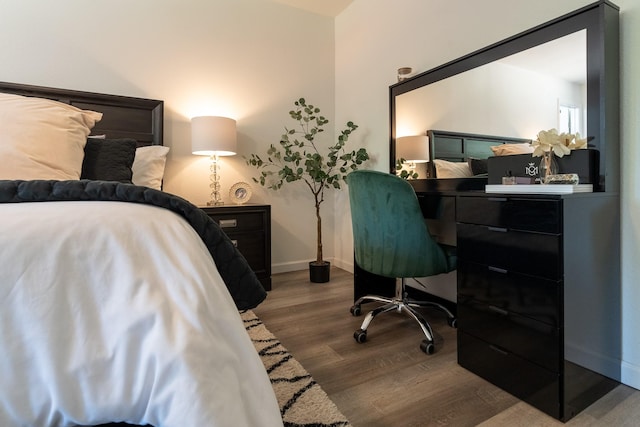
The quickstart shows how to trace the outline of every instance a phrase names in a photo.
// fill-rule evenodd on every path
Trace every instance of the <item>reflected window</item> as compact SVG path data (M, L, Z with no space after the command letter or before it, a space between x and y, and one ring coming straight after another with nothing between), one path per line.
M559 107L559 124L558 129L559 133L569 133L574 134L578 132L585 133L581 132L580 115L580 108L575 106L561 104Z

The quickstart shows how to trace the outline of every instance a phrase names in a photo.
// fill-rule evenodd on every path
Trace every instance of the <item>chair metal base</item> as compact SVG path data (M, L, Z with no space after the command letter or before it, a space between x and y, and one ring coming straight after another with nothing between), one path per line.
M448 324L452 327L456 328L456 317L443 305L435 302L427 301L420 301L408 298L405 286L405 278L396 284L395 296L391 298L374 295L367 295L358 299L351 308L351 314L358 317L361 313L361 304L368 302L379 302L385 304L367 313L363 322L359 330L354 333L354 338L357 342L361 343L366 341L367 329L374 318L380 314L395 311L399 313L404 312L414 319L419 325L426 339L421 342L421 349L426 353L431 355L434 351L434 335L431 326L415 308L428 307L433 307L439 309L447 315Z

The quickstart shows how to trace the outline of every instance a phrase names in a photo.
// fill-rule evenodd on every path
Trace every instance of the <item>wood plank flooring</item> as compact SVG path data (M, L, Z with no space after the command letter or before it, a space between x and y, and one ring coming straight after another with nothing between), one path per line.
M406 315L391 313L381 315L370 325L366 344L357 344L352 334L359 327L363 317L353 317L349 312L353 297L353 275L343 270L332 268L330 283L315 284L309 283L307 270L273 275L273 288L266 301L254 310L266 325L311 374L355 427L492 426L637 426L640 422L640 391L621 385L566 424L557 421L457 365L455 329L448 327L445 316L435 311L424 311L436 335L436 353L429 356L420 351L421 333L418 325ZM370 308L363 306L365 312Z

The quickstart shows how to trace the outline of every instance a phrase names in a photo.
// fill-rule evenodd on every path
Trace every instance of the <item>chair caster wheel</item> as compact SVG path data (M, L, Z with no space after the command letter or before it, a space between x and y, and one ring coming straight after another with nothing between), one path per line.
M362 312L361 310L361 306L359 305L353 305L350 309L351 314L354 316L360 316Z
M363 343L366 341L367 333L361 329L360 329L356 331L355 331L353 335L355 340L359 343Z
M433 343L426 340L423 340L421 343L420 348L423 352L430 355L434 353L435 349L435 347Z
M448 324L448 325L453 328L457 328L457 318L452 318L447 320Z

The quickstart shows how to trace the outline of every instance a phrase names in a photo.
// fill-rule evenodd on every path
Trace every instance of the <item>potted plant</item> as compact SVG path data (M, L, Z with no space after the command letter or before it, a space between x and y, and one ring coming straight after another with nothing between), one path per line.
M322 226L320 207L324 200L325 189L341 189L341 183L350 171L355 170L364 162L370 158L365 148L349 151L345 147L350 134L359 127L349 120L339 136L336 143L325 148L314 141L324 130L324 126L330 122L320 114L320 109L301 98L294 102L295 108L288 113L297 124L292 128L286 127L280 141L280 148L271 144L264 159L252 153L246 162L260 170L260 176L252 179L261 185L277 191L286 183L303 181L313 196L316 216L317 249L316 260L309 263L311 282L320 283L329 281L330 263L323 259Z
M413 170L408 170L404 169L404 165L407 161L403 158L399 158L396 162L396 175L405 180L417 179L419 178L419 174Z

